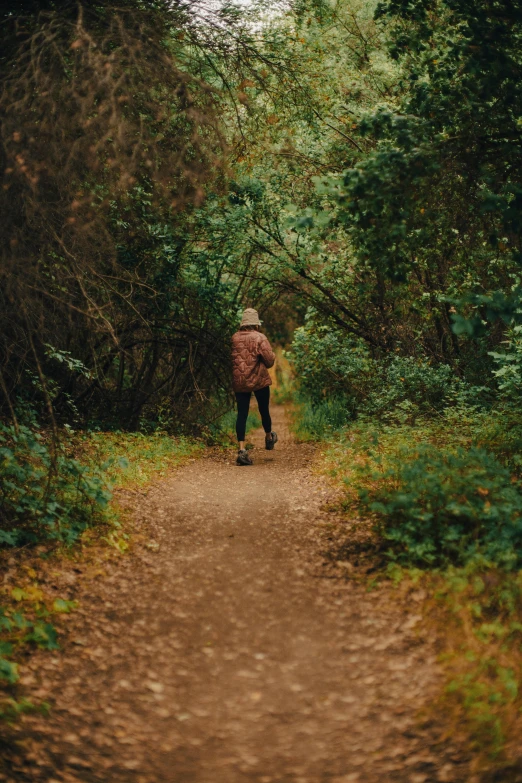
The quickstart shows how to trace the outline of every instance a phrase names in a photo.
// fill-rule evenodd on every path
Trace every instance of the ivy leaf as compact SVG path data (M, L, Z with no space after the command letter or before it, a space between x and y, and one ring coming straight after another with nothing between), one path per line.
M70 601L60 598L56 598L53 604L53 610L58 613L68 613L77 608L78 603L75 601Z
M49 623L44 624L42 623L35 623L33 627L33 632L27 636L27 641L33 641L39 647L49 650L55 650L59 649L56 629Z
M0 657L0 679L6 680L9 684L13 684L17 682L19 678L18 669L18 664L9 661L4 658Z
M18 602L25 600L29 597L27 593L21 588L17 587L16 587L11 590L11 594L12 598Z

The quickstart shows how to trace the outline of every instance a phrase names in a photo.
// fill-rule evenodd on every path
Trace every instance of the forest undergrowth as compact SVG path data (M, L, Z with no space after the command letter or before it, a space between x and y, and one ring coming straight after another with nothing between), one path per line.
M60 575L72 570L80 575L98 569L102 573L104 563L121 557L132 547L133 537L127 523L127 514L118 501L119 492L141 493L151 481L161 479L170 470L198 455L202 448L200 441L172 437L162 433L150 434L115 432L69 433L62 439L59 459L68 465L68 472L61 471L54 480L41 485L40 474L48 458L48 449L42 436L36 440L22 431L17 438L5 443L2 450L3 466L10 459L8 488L11 494L5 499L15 511L24 503L24 527L18 526L25 536L0 554L1 571L13 578L0 591L0 675L6 688L0 700L0 718L10 721L23 712L48 709L44 701L17 698L17 685L24 672L24 664L36 648L52 651L59 648L60 628L77 605L70 597L67 588L57 595L55 589L48 590L54 576L60 585Z
M348 576L363 582L369 591L383 585L406 599L413 589L422 607L425 628L435 631L438 639L439 659L445 673L446 685L432 710L444 712L447 732L472 747L474 769L508 769L519 761L519 739L522 726L522 696L519 685L522 678L522 572L521 568L522 492L520 469L522 430L517 412L508 405L486 411L470 405L450 406L434 417L419 416L409 421L402 405L390 412L386 422L363 416L356 421L340 423L336 406L315 406L297 392L294 413L296 437L321 443L320 467L342 491L342 508L350 525L347 533L337 532L335 557L356 567Z
M218 418L200 438L174 437L162 431L149 433L114 431L64 432L60 442L60 453L56 458L68 467L51 474L51 481L41 481L48 473L50 437L23 427L17 433L5 431L2 449L3 469L9 480L3 483L3 511L11 508L18 513L17 540L7 540L10 548L0 552L0 565L4 573L15 577L7 587L0 587L0 677L7 689L0 699L0 719L13 720L21 713L34 710L46 711L48 705L16 696L16 686L23 674L24 664L36 648L52 651L59 648L59 629L78 605L65 594L56 597L55 591L48 592L41 582L49 582L49 574L75 569L79 574L102 568L103 564L131 552L136 535L129 527L128 511L119 501L122 493L139 495L181 465L200 456L205 447L229 448L235 437L233 412L227 412ZM248 432L260 425L259 416L253 411L246 428ZM7 539L9 528L1 532ZM23 509L24 525L19 524Z

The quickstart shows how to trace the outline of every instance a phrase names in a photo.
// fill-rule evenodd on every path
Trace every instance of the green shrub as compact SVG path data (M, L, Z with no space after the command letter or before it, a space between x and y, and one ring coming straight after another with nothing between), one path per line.
M68 456L58 448L54 453L38 430L21 425L17 432L14 427L0 425L0 544L15 546L51 539L71 544L85 529L96 521L98 513L106 507L111 496L103 472L105 465L100 468L89 467Z
M371 416L390 423L405 423L461 403L482 404L482 387L478 389L459 379L451 366L444 364L432 364L424 358L387 355L374 359L363 341L330 327L315 325L311 316L306 325L296 330L290 356L298 380L301 397L310 399L314 410L321 410L321 404L328 400L328 406L340 406L344 411L344 423L360 415Z
M475 413L475 424L473 430L473 438L475 443L493 453L505 464L515 471L519 471L522 466L522 422L519 405L512 402L504 401L482 415Z
M498 381L498 386L502 395L509 399L513 399L519 402L522 389L522 325L512 325L507 332L507 338L505 342L506 350L502 352L490 352L497 366L493 373Z
M410 357L393 356L390 361L379 363L374 385L368 389L368 394L361 407L364 412L387 419L397 409L396 417L400 422L420 414L424 414L443 409L455 396L458 381L451 367L443 364L431 365L427 360Z
M404 447L397 452L390 467L370 477L370 484L360 488L359 495L363 506L376 514L378 531L390 546L388 557L406 565L441 566L466 563L478 556L509 569L522 563L522 494L512 480L510 472L490 452L474 447L469 449L441 450L429 444L422 444L413 448Z
M354 411L366 396L367 390L374 381L376 365L369 355L369 351L363 341L356 339L327 326L316 326L310 321L307 326L296 329L289 357L299 382L299 389L316 405L325 399L342 397L348 410Z

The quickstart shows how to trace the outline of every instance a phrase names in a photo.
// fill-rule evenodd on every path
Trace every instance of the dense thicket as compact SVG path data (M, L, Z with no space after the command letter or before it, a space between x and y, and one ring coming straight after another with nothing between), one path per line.
M457 320L457 333L470 330L467 324L449 316L463 299L482 303L475 295L497 291L505 293L515 284L521 258L522 194L519 166L521 97L518 88L521 64L521 5L516 3L390 3L379 5L377 17L386 20L390 30L390 55L400 62L400 98L395 107L381 105L361 121L358 132L377 141L372 154L337 181L324 183L328 193L332 185L339 208L336 217L348 231L358 264L381 276L382 343L388 350L405 346L412 352L420 334L422 349L436 360L452 363L464 373L471 361L452 332L452 320ZM517 305L504 304L497 298L497 309L509 318ZM476 325L487 314L485 309L476 316Z
M382 3L373 22L367 8L344 2L329 10L316 31L310 19L302 23L308 46L313 47L328 32L330 49L323 41L322 64L331 64L333 79L324 78L324 106L328 107L311 144L311 124L295 143L308 176L300 189L293 171L286 169L272 187L282 189L295 207L273 213L272 225L264 224L264 252L276 255L283 270L282 285L312 304L306 328L310 341L310 361L334 354L348 365L355 350L352 374L359 372L358 355L387 362L393 354L449 365L456 375L480 386L492 374L492 351L505 336L506 323L516 328L518 321L521 217L520 124L521 7L517 3ZM328 341L323 343L322 328L328 323ZM511 376L518 360L511 354ZM322 362L327 374L330 358Z
M249 185L249 242L260 261L257 270L267 288L288 293L306 318L294 347L297 369L310 395L326 398L341 394L350 413L383 411L391 399L436 398L436 407L465 394L490 400L498 390L517 396L520 390L519 283L521 218L520 123L521 7L517 3L383 3L375 10L371 4L348 2L316 6L293 21L293 29L308 57L307 74L316 81L310 91L316 99L295 115L274 118L269 134L260 135L235 167ZM415 390L400 385L416 366ZM440 389L444 373L452 380ZM457 395L456 380L464 381ZM497 388L494 373L502 380Z
M0 151L3 186L0 192L0 228L3 238L0 260L0 338L2 409L16 421L27 402L44 411L47 421L98 422L135 428L143 421L176 427L201 419L203 409L228 388L227 342L245 285L228 281L230 240L203 215L196 229L193 213L208 192L225 192L227 176L227 149L241 129L242 92L236 86L247 76L258 79L262 89L288 67L286 54L260 53L258 43L239 13L198 3L144 2L84 3L55 1L46 3L19 3L4 8L0 21L0 109ZM228 130L224 118L226 112L232 119Z

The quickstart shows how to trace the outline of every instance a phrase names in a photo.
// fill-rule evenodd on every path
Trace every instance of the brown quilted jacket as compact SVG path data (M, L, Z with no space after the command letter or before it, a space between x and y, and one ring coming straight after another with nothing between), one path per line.
M267 369L273 366L275 359L274 353L266 336L258 331L245 330L236 332L232 338L232 353L233 387L234 392L245 392L256 391L270 385L272 381Z

